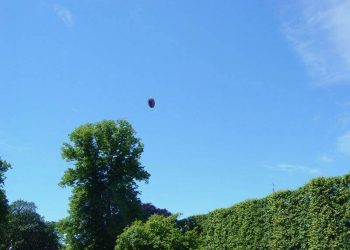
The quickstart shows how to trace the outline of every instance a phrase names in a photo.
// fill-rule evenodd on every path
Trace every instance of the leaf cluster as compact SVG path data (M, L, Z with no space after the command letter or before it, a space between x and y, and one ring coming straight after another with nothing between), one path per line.
M199 245L198 236L197 232L194 230L184 231L178 226L176 221L177 215L166 217L159 215L153 215L146 222L136 221L132 225L125 229L123 233L117 238L115 250L165 250L182 250L197 249Z

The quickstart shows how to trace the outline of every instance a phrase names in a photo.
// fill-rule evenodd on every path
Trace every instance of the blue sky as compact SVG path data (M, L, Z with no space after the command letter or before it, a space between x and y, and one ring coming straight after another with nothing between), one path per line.
M6 189L9 200L23 199L35 202L41 214L48 220L57 220L67 216L69 189L62 189L57 185L64 172L70 165L61 159L60 147L73 129L87 122L95 122L105 119L128 119L146 146L141 162L151 174L149 185L140 183L141 200L186 216L204 213L217 208L227 207L246 199L263 197L271 192L273 184L277 190L298 188L314 177L343 175L348 172L350 159L350 34L349 1L261 1L176 1L124 1L102 0L66 1L7 1L0 2L0 91L1 95L0 156L13 164L13 169L7 174ZM147 107L148 96L155 96L157 106L152 110Z

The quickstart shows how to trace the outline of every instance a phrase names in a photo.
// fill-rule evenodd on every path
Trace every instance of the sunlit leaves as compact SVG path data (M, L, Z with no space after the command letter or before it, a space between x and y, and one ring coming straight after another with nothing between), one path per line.
M137 218L142 218L141 202L138 198L137 181L148 181L149 174L140 163L140 158L143 151L143 143L135 136L135 132L132 127L127 121L121 120L117 121L104 121L97 123L91 123L81 126L73 131L69 136L70 142L62 145L62 157L75 165L67 169L60 183L61 186L68 186L73 188L70 203L69 217L59 223L59 227L65 238L68 248L79 249L110 249L114 247L116 237L123 229L127 225Z
M146 222L136 221L119 236L117 240L115 250L174 250L185 250L196 249L199 245L199 238L197 232L194 230L182 231L180 227L178 226L176 221L177 215L173 215L168 217L164 217L159 215L153 215Z
M202 231L204 249L327 249L350 249L350 179L348 174L343 177L327 178L318 178L311 181L305 186L294 191L280 191L258 200L248 200L227 209L220 209L203 216L186 219L193 225L200 227Z

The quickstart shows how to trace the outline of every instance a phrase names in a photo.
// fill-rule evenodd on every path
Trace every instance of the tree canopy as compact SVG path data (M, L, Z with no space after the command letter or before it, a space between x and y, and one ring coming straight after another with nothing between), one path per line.
M60 246L58 235L55 229L54 223L50 222L46 222L36 211L36 205L32 202L28 202L21 200L17 200L10 205L10 211L8 224L6 228L6 238L5 242L7 247L11 246L17 250L35 250L39 249L48 250L58 250Z
M139 198L138 181L148 181L150 175L140 163L143 145L130 124L123 120L84 124L69 134L70 143L64 143L62 149L62 157L72 164L65 172L60 183L63 187L67 186L72 188L69 207L69 215L58 223L47 222L38 214L34 203L21 200L15 201L9 207L4 188L6 172L12 167L5 161L0 160L0 250L6 250L10 247L19 250L45 249L50 250L64 249L69 250L136 250L235 249L349 249L350 235L350 174L340 177L314 179L304 186L293 191L278 191L262 199L248 200L225 209L219 209L204 215L199 215L179 220L167 210L158 208L150 203L142 203ZM63 238L65 245L60 245Z
M109 120L96 123L91 123L78 127L69 135L70 143L64 143L62 149L62 157L75 165L64 172L60 185L72 187L72 195L70 199L69 216L59 223L59 230L64 234L68 249L113 249L117 235L121 233L124 227L131 223L137 218L142 218L142 212L141 203L138 197L137 181L148 181L150 175L140 163L140 158L143 151L143 145L130 124L124 120L113 121Z
M199 236L195 230L182 231L180 227L178 226L176 221L177 215L166 217L159 215L153 215L146 222L136 221L119 236L116 242L115 250L185 250L198 249L200 241L199 240Z

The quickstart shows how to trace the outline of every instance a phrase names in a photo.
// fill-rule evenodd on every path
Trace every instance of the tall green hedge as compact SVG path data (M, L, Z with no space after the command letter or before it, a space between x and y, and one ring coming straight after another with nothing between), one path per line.
M206 215L188 218L185 222L190 227L199 227L202 237L203 249L213 249L217 250L234 249L344 249L350 249L350 174L340 177L314 179L304 186L294 191L282 191L274 193L262 199L245 201L230 208L216 210Z

